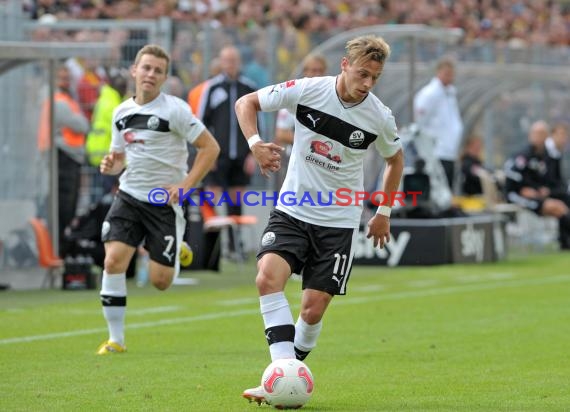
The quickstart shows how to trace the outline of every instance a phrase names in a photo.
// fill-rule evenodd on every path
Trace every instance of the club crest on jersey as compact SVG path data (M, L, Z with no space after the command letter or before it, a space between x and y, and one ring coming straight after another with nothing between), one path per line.
M147 127L151 130L157 130L159 126L160 122L159 118L155 116L151 116L148 120L147 123Z
M349 145L352 147L357 147L361 146L364 141L365 137L363 132L360 130L354 130L349 137Z
M263 235L261 243L263 247L264 246L267 246L271 245L275 242L276 238L276 236L274 232L267 232Z

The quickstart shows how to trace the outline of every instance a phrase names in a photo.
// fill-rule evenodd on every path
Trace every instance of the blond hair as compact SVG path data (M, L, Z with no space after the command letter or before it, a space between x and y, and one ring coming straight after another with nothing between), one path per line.
M386 41L382 37L371 35L365 35L352 39L346 43L346 56L350 64L352 64L357 61L366 62L372 60L383 64L388 58L390 54L390 47Z
M153 44L147 44L137 52L137 54L135 58L134 65L137 65L140 61L143 55L151 55L160 59L165 59L167 64L165 69L168 71L170 61L170 57L166 51L160 46Z

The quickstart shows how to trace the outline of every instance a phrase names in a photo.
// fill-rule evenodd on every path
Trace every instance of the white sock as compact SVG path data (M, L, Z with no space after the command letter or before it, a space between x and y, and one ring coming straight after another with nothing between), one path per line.
M125 342L124 333L124 324L126 309L126 298L127 294L126 281L126 273L114 274L109 274L105 271L103 271L102 286L100 293L103 309L103 315L107 322L109 333L109 340L124 346Z
M285 358L295 358L294 343L293 345L294 333L293 319L289 304L283 292L278 292L260 297L260 308L263 319L266 332L266 339L268 334L277 332L285 329L287 334L291 335L285 339L269 344L269 348L272 361Z
M312 326L307 323L299 316L295 326L295 339L294 343L295 347L303 351L308 352L312 350L316 345L317 340L321 332L322 328L322 320Z

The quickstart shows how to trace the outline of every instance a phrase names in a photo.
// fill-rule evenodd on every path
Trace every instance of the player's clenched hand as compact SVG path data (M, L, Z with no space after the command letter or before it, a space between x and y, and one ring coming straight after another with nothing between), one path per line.
M375 216L370 219L368 223L368 227L367 238L373 238L374 247L378 247L383 248L385 244L390 241L390 221L388 217L379 214L375 214Z
M180 184L170 185L165 185L163 189L167 190L169 195L168 200L168 204L171 205L177 205L179 202L179 198L180 188L183 188L183 182L178 183Z
M266 143L258 142L252 146L251 150L256 160L260 167L262 176L268 177L270 172L275 172L279 170L281 166L281 153L284 149L284 148L274 143Z
M107 174L112 170L114 163L114 155L115 154L112 153L105 155L101 161L100 166L100 172L103 174Z
M114 175L118 174L124 169L124 164L125 154L123 153L112 152L104 156L100 164L100 172L103 174Z

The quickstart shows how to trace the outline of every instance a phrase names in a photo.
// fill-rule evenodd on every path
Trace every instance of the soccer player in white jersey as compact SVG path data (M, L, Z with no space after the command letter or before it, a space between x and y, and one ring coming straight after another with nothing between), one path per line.
M309 192L311 199L321 198L328 204L328 194L342 188L363 192L363 163L367 147L372 144L386 160L383 182L383 192L390 193L397 191L403 172L403 153L394 118L389 108L370 92L380 76L390 52L389 45L379 36L362 36L347 42L345 55L340 63L341 73L337 76L298 79L267 87L243 97L236 102L236 112L241 127L264 176L280 169L280 153L272 143L264 143L259 137L256 124L256 111L273 111L286 108L295 115L295 132L291 158L280 196L291 191L298 198ZM353 244L358 231L363 206L356 201L337 204L335 199L327 206L307 202L294 204L289 201L276 204L261 240L256 281L266 336L272 361L281 358L296 358L303 360L315 346L322 327L322 318L334 295L345 295L354 255ZM382 247L390 240L390 205L382 205L368 223L367 238L373 238L373 245ZM290 273L303 273L300 315L295 323L287 300L283 292ZM244 390L243 397L258 403L264 402L263 387Z
M100 296L109 332L109 339L103 342L97 350L98 354L120 353L126 350L124 331L127 289L125 272L136 249L143 240L150 257L149 270L149 279L158 290L165 290L170 286L179 268L179 251L186 221L179 203L179 188L185 192L195 187L213 166L220 150L216 140L193 114L186 102L176 97L162 93L161 87L167 78L170 57L160 46L146 45L137 54L130 72L135 81L135 96L122 103L114 111L110 153L103 158L100 165L100 173L115 175L121 173L119 191L102 226L102 239L105 244L105 260ZM197 148L197 155L191 169L187 174L187 141Z

